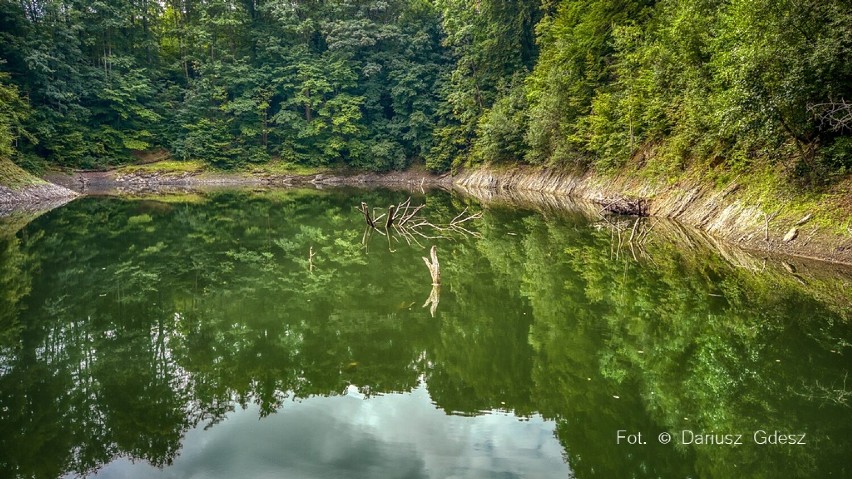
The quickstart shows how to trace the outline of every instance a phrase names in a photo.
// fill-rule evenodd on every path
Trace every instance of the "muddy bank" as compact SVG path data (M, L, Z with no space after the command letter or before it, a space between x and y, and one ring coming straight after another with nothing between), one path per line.
M123 173L115 171L95 172L51 173L44 177L48 181L80 193L89 194L157 191L163 188L193 189L200 187L256 186L303 187L346 186L368 186L372 185L389 187L412 188L423 186L435 186L450 187L453 179L448 175L434 175L424 171L408 170L406 171L381 173L346 171L311 174L307 175L293 174L262 174L195 172L167 173L159 172L139 172Z
M633 197L648 199L648 213L652 216L674 219L704 231L711 237L735 244L746 249L771 252L848 264L852 264L852 235L833 234L812 223L815 218L808 218L803 224L797 224L804 218L776 217L768 222L760 205L750 204L738 195L739 185L734 182L721 189L695 182L683 182L675 184L653 183L638 177L604 177L592 174L578 175L552 169L525 167L518 167L508 170L481 168L463 172L454 178L454 184L464 192L482 198L504 195L517 196L521 192L534 192L538 195L567 196L588 200L598 204L613 198Z

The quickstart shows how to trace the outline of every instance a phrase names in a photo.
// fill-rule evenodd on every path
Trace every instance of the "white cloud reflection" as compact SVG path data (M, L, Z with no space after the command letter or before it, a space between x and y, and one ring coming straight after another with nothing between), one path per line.
M472 417L448 416L432 404L424 386L408 394L393 394L363 399L351 395L327 398L319 397L286 404L278 413L259 420L257 408L234 412L224 421L205 431L199 427L187 433L180 455L170 467L157 469L144 462L132 463L121 458L105 467L94 477L101 479L126 478L357 478L455 478L570 477L571 473L562 459L562 449L553 433L554 424L537 417L521 420L509 414L498 413Z

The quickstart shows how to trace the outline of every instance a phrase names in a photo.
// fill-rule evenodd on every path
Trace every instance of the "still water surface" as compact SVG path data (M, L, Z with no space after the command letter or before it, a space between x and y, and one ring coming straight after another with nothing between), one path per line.
M622 220L623 238L606 222L577 212L482 206L473 200L435 191L414 198L428 221L444 225L465 208L484 215L439 238L368 235L356 205L398 205L408 194L365 190L228 192L150 199L84 198L30 221L0 224L0 477L198 478L267 477L668 477L850 477L852 473L852 379L852 281L848 272L806 275L795 267L703 247L682 230L660 223L630 249L626 239L633 221ZM754 431L804 436L804 444L755 444ZM422 258L436 244L443 282L436 292ZM695 444L699 434L742 436L740 444ZM641 445L617 437L642 432ZM659 444L662 432L672 433L671 444Z

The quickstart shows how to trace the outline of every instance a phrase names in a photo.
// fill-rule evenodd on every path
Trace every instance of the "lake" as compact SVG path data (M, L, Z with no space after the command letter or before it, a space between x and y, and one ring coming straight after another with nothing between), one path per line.
M227 190L154 197L85 197L36 217L0 222L0 477L199 478L461 477L694 478L852 477L852 272L842 267L751 255L676 224L658 220L596 215L590 206L479 200L456 193L344 189L255 191ZM379 213L413 195L406 215L425 205L400 228L369 230L359 209L362 201ZM442 283L434 287L424 259L435 244Z

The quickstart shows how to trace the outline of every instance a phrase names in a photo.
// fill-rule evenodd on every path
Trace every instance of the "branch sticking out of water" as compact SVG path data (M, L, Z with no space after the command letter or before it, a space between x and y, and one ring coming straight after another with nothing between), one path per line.
M385 225L385 229L387 229L394 225L393 224L395 218L396 206L394 205L390 205L388 209L387 218Z
M368 205L362 201L360 210L364 217L368 230L374 230L388 236L395 233L402 237L409 245L414 244L423 247L418 238L429 239L447 238L452 234L459 234L480 237L479 233L469 228L467 223L480 218L482 213L469 213L467 207L447 224L436 224L429 221L420 214L425 204L413 206L410 198L396 206L391 205L387 212L377 216L371 215ZM385 217L384 228L380 228L379 220ZM369 240L369 235L365 232L363 239L365 241Z
M430 306L430 315L434 317L440 298L440 267L437 256L437 249L435 245L433 245L430 250L431 261L429 258L423 257L422 258L429 270L432 280L432 289L429 296L423 306L423 307Z
M368 226L372 228L375 228L375 224L373 219L372 218L367 205L365 202L361 202L361 211L365 218L365 220Z
M425 257L422 257L430 272L432 279L432 285L440 285L440 267L437 256L437 248L433 245L430 251L431 261Z
M604 221L595 227L609 229L611 233L610 244L610 257L619 260L626 245L629 248L632 256L635 261L642 259L646 259L653 262L645 247L654 224L647 220L640 218L636 218L632 223L632 227L629 221L623 220L610 221L606 216L600 216Z
M429 306L430 315L434 318L440 299L440 285L433 285L429 296L425 302L422 307Z

